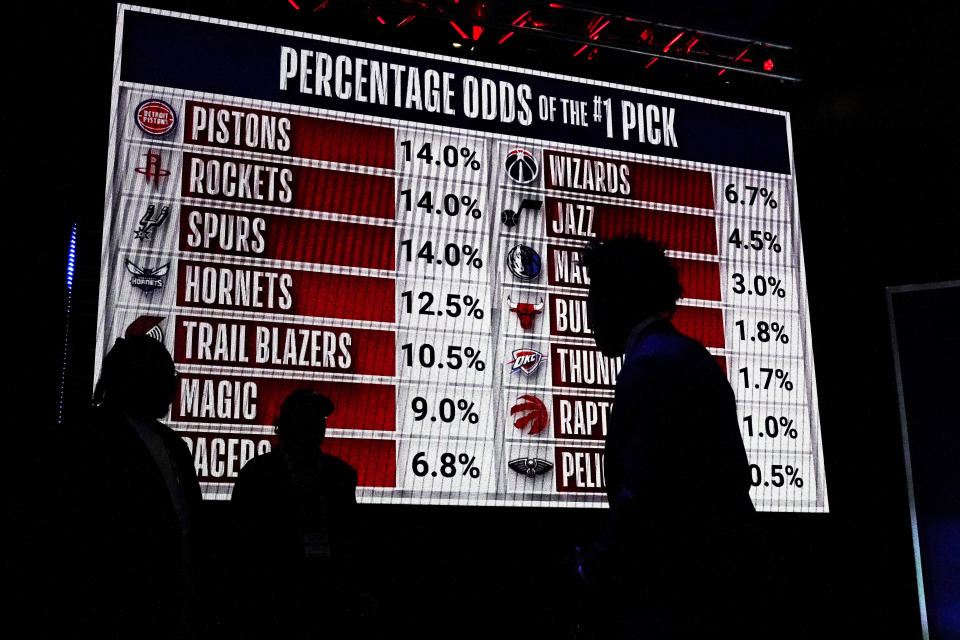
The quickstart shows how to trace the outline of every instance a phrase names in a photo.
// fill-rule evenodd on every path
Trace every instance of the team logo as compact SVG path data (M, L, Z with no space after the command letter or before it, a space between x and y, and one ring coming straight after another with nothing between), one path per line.
M536 372L539 367L546 358L541 353L535 350L527 348L513 350L513 360L506 364L511 365L511 373L521 372L529 376Z
M136 172L144 176L146 181L153 184L155 188L159 187L160 180L169 176L170 171L162 167L162 157L160 153L151 149L143 155L146 159L143 167L135 167Z
M126 329L124 336L126 338L145 335L153 338L163 343L164 337L160 324L165 318L160 316L143 315L134 320Z
M515 459L508 462L508 466L514 471L529 478L533 478L548 472L553 468L553 464L546 460L538 458L528 458Z
M532 182L537 178L539 171L539 167L533 154L523 149L514 149L507 154L504 166L507 174L514 182L521 184L527 184Z
M538 397L531 395L521 395L513 406L510 411L511 416L516 416L514 419L514 426L521 431L528 426L530 427L529 434L534 436L544 430L549 423L549 415L545 405Z
M522 329L527 330L532 329L537 315L542 313L544 306L544 302L541 297L537 304L523 303L514 303L508 296L509 310L517 315Z
M126 262L126 269L133 276L130 281L131 285L138 288L147 293L151 292L157 289L163 288L165 282L165 278L169 271L169 263L152 269L139 266L127 259Z
M531 247L519 244L513 247L508 251L506 261L508 267L513 275L522 280L531 281L538 279L541 274L542 266L540 255Z
M171 206L163 205L158 208L154 203L147 206L146 211L139 221L138 229L134 233L136 239L141 240L150 240L154 231L168 220Z
M176 124L176 116L172 107L164 101L157 99L150 99L139 104L136 111L136 122L139 128L146 133L153 136L162 136L170 132Z
M504 226L511 228L519 224L522 212L528 209L534 213L538 212L542 204L542 200L530 199L523 199L516 211L507 209L502 212L501 216L501 220Z

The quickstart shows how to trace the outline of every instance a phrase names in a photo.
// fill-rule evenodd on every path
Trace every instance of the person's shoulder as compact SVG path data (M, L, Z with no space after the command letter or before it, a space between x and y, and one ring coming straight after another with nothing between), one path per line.
M272 450L267 452L260 454L247 461L239 471L239 475L245 477L270 475L279 471L286 472L286 465L279 451Z
M356 470L350 464L335 456L325 453L321 453L324 469L333 477L350 484L356 485L358 480L358 475Z

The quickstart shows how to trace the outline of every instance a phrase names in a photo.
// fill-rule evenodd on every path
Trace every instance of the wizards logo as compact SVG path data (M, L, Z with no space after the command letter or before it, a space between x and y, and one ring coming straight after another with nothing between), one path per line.
M169 271L169 263L155 268L140 267L128 259L125 266L128 272L133 276L130 281L131 285L140 289L145 292L149 293L157 289L163 288L166 277Z
M528 426L530 427L529 434L534 436L544 430L549 423L549 415L546 406L540 399L535 396L527 394L520 396L510 411L511 416L516 416L514 419L514 426L521 431Z
M524 348L513 351L513 360L507 363L511 366L511 373L521 372L528 376L536 372L539 367L546 358L540 352L533 349Z

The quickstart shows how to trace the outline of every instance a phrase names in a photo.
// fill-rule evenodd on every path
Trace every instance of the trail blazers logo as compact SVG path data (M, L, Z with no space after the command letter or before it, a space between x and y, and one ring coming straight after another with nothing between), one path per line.
M128 259L126 261L126 269L133 276L130 281L131 285L148 293L158 289L163 288L166 277L169 271L169 263L155 268L140 267Z
M520 396L510 411L511 416L516 416L514 419L514 426L521 431L528 426L530 427L529 434L534 436L544 430L549 423L549 415L546 406L540 399L535 396L527 394Z
M162 205L158 207L154 204L148 205L144 214L140 219L138 228L134 233L136 239L141 240L149 240L153 237L153 232L166 222L169 217L170 209L170 205Z
M546 358L538 351L527 348L514 350L513 355L513 360L507 363L511 365L511 373L516 373L521 372L528 376L536 372L539 367Z
M529 478L534 478L539 475L545 474L553 468L553 464L546 460L538 458L528 458L515 459L508 462L509 467L514 471Z
M162 316L142 315L132 322L127 328L124 335L125 339L135 336L148 336L153 338L160 342L163 342L164 336L160 323L166 319Z

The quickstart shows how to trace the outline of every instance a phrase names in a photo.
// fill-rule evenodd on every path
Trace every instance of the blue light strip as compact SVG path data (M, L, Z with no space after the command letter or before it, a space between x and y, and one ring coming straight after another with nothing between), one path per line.
M63 422L63 407L67 367L70 329L70 317L72 302L72 291L75 269L77 237L77 225L75 222L71 231L67 255L66 274L66 291L67 289L64 341L59 398L58 415L58 424Z

